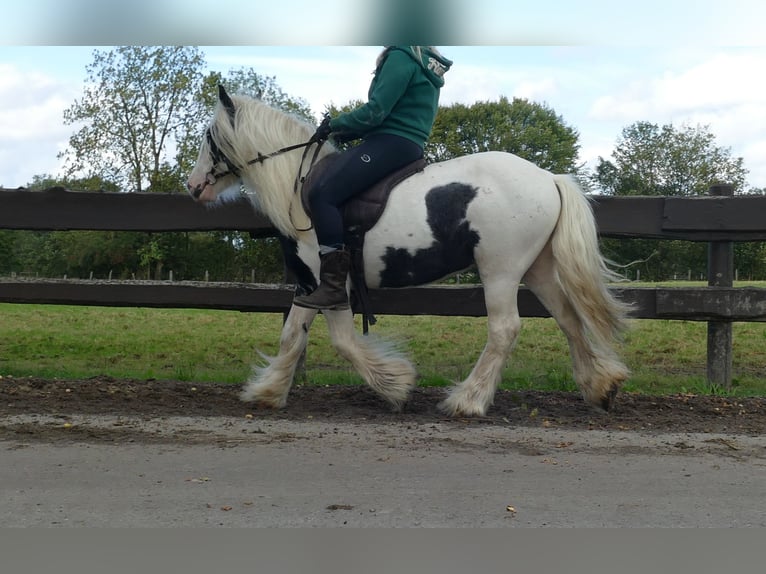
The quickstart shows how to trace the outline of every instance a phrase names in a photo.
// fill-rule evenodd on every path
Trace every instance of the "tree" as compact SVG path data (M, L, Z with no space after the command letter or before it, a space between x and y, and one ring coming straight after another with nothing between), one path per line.
M249 95L284 111L298 116L310 122L315 122L315 117L306 100L287 95L277 83L275 76L264 76L258 73L252 68L231 69L223 82L231 93L237 93ZM217 88L214 95L217 99Z
M425 147L425 157L432 162L443 161L464 155L487 151L503 151L515 154L556 173L573 173L578 171L575 163L579 148L577 131L565 124L562 118L546 105L518 98L509 101L506 97L502 97L496 102L478 102L469 106L458 104L439 107L432 131ZM355 99L342 107L328 106L326 110L331 116L354 109L364 103ZM344 149L349 144L345 142L338 146Z
M677 128L671 124L660 127L648 122L637 122L623 129L612 155L613 162L600 157L593 173L587 176L592 186L606 195L641 195L686 196L705 195L712 184L718 182L732 183L739 192L743 190L747 171L743 168L743 158L733 158L729 149L716 146L713 134L704 126L683 126ZM687 276L690 271L695 279L706 270L706 245L692 242L642 239L628 240L604 239L601 247L609 259L623 265L638 261L642 280L661 280Z
M17 270L20 263L19 258L19 249L17 245L18 232L13 230L0 229L0 275L8 274Z
M97 175L81 178L57 178L47 174L33 176L32 182L28 183L26 187L33 191L40 191L54 187L62 187L69 190L80 191L101 191L116 192L120 190L116 183L106 180Z
M496 102L478 102L470 106L459 104L439 108L430 139L426 146L426 156L433 161L440 161L463 155L486 151L503 151L513 153L530 161L542 168L558 173L572 173L577 171L576 161L579 148L579 134L575 129L566 125L561 117L546 105L519 98L510 101L504 96Z
M730 148L715 146L715 138L706 126L683 126L677 128L671 124L660 126L647 122L637 122L623 129L612 155L614 160L610 161L600 157L590 180L605 195L642 195L689 196L706 194L710 186L718 181L734 185L736 193L744 191L745 179L748 172L743 166L743 158L732 158Z
M123 46L108 52L94 51L94 61L86 69L88 75L83 97L64 112L64 124L81 126L69 141L69 148L59 156L67 159L67 175L88 172L118 183L123 190L139 192L148 188L154 191L177 191L182 183L167 175L174 173L168 162L169 151L191 126L199 125L205 111L199 96L204 61L201 52L195 47L151 46Z
M225 76L218 72L202 75L203 60L198 50L191 48L157 47L122 47L109 52L94 52L94 62L87 68L88 80L82 100L76 101L65 113L65 123L80 125L63 156L67 159L67 175L57 178L47 175L36 176L27 187L38 190L58 186L73 190L178 192L197 157L202 134L217 101L217 85L222 82L232 93L248 94L313 123L315 119L306 101L288 95L278 85L275 78L260 75L251 68L232 70ZM171 269L177 278L202 279L206 273L221 280L237 280L250 277L250 268L257 268L259 280L275 280L284 276L278 240L253 240L248 234L236 232L163 233L157 234L90 231L47 232L10 231L0 233L0 272L23 271L52 276L88 277L91 271L97 276L164 278Z
M93 263L101 260L106 255L118 250L112 245L114 233L91 231L74 231L60 232L21 230L6 230L0 234L0 273L21 272L40 274L44 276L81 276L94 270ZM47 174L34 175L32 182L25 185L29 190L36 191L57 187L81 191L117 191L117 185L97 177L77 179L59 179ZM12 256L3 256L3 252L10 252ZM107 273L111 270L108 265L104 264Z

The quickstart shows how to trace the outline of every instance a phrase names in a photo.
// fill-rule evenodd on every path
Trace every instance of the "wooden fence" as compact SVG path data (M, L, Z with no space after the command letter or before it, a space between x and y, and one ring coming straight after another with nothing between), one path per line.
M711 186L709 197L595 197L594 206L600 236L618 238L653 238L709 242L708 288L652 288L614 287L615 295L634 305L633 317L641 319L691 320L708 322L708 349L707 374L709 383L726 387L731 385L732 345L732 321L766 321L766 289L733 288L733 241L766 241L766 196L732 196L731 186ZM186 194L135 194L69 191L59 187L37 192L0 188L0 229L52 230L171 231L237 230L249 232L255 237L268 237L276 234L269 222L253 211L245 199L212 209L194 203ZM292 285L260 285L237 283L118 281L100 281L0 278L0 302L27 303L224 309L257 312L287 312L292 301ZM431 286L369 292L373 310L376 314L485 316L482 286ZM531 292L521 289L518 303L522 316L546 317L550 316Z

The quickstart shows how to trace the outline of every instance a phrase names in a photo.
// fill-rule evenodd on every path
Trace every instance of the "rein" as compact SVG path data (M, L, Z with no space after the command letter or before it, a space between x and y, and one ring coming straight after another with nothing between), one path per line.
M216 163L223 161L228 168L224 171L217 172L212 170L207 174L208 178L208 183L211 185L215 183L217 179L226 175L232 174L238 177L240 176L240 170L219 148L208 130L206 138L211 149L212 160ZM311 166L315 161L317 156L325 140L318 140L313 137L305 142L284 147L265 155L259 152L257 157L246 162L246 166L264 162L269 159L290 151L301 148L306 148L303 155L299 172L299 176L308 151L308 147L315 143L319 143L312 159Z
M312 160L312 165L321 146L325 140L317 141L312 138L306 142L284 147L265 155L259 152L258 157L248 161L246 165L252 165L256 163L262 163L266 160L284 153L298 149L303 147L307 148L314 143L319 143L316 151L315 156ZM306 154L308 150L304 154L304 158Z
M263 154L259 152L257 157L247 162L248 166L258 163L262 163L271 158L301 148L305 148L301 160L294 184L293 194L298 195L299 185L303 183L310 172L326 139L318 139L312 136L308 141L284 147L268 154ZM206 138L211 149L211 155L215 164L222 160L228 168L224 171L218 172L211 170L206 177L206 185L213 185L221 177L231 174L240 177L240 169L224 154L219 149L208 130ZM310 146L315 143L317 144L312 157L306 174L302 175L303 168ZM303 229L295 228L299 232L308 231L313 228L313 223L307 228ZM202 192L202 188L194 193L197 198Z
M309 145L314 142L315 138L313 136L309 141L304 144L299 144L282 149L265 156L259 154L259 158L248 163L262 162L266 159L285 152L305 146L304 150L294 184L293 194L295 198L299 193L299 183L303 184L306 178L315 164L319 153L326 139L315 140L317 144L310 162L308 170L305 175L302 175L303 166L309 150ZM306 228L300 228L296 227L297 231L301 232L310 231L313 227L313 222L309 216L309 226ZM292 203L290 203L289 214L291 222L295 225L292 219Z

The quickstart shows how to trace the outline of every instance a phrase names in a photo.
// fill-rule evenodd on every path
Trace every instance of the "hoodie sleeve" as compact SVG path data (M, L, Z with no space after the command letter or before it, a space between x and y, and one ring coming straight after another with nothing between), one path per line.
M330 126L333 132L362 136L382 123L405 92L413 76L418 70L418 65L410 56L399 50L392 50L388 55L377 74L369 92L367 103L351 111L340 114L330 120Z

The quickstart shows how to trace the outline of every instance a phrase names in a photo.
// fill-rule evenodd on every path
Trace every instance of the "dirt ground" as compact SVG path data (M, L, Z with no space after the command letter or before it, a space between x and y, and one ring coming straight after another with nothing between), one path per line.
M0 381L1 514L8 526L167 527L436 527L764 527L762 488L765 451L761 434L766 426L766 398L739 399L686 395L659 397L621 393L613 413L605 414L588 407L577 393L501 391L486 418L450 419L436 411L445 389L418 387L402 413L394 413L366 387L295 385L283 410L259 409L238 400L240 385L158 381L117 380L103 377L75 381L3 377Z
M112 425L107 428L72 428L64 424L21 422L16 415L51 415L65 418L74 415L112 415L157 419L173 417L238 417L267 421L283 420L357 424L398 422L405 426L451 421L435 409L445 389L422 387L416 389L402 413L395 413L366 387L295 385L291 391L286 408L279 410L261 409L238 401L239 385L164 381L117 380L109 377L98 377L85 380L49 380L7 377L0 378L0 439L50 442L78 440L89 442L155 442L167 439L167 433L158 438L129 426ZM758 436L766 429L766 397L730 398L715 396L679 395L659 397L621 393L612 412L605 414L587 406L579 394L561 392L499 391L487 417L456 420L464 425L555 428L561 429L691 433L717 433ZM186 437L180 433L173 436L174 442L199 441L199 437Z

